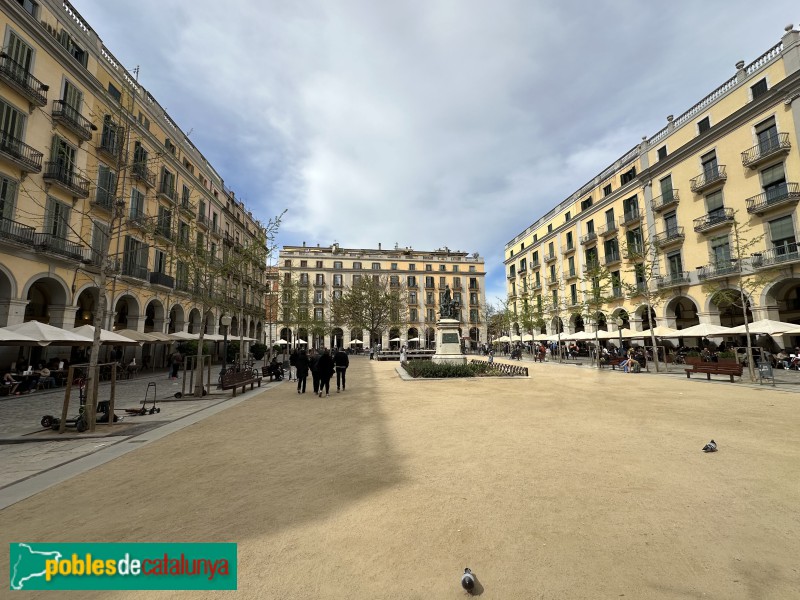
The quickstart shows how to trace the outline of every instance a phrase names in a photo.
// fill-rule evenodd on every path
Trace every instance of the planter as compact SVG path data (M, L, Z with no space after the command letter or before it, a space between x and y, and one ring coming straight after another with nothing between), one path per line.
M730 358L725 358L722 357L718 358L718 363L723 364L736 364L738 363L738 359L734 357Z
M699 364L703 362L702 357L698 356L686 356L685 359L685 363L690 365Z

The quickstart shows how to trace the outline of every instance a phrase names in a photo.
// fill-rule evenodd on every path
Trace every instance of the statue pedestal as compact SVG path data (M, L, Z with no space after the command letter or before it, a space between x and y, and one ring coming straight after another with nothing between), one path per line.
M458 320L446 318L442 318L437 321L436 343L436 351L432 358L433 362L438 364L442 363L465 364L468 359L462 354L458 328L460 324Z

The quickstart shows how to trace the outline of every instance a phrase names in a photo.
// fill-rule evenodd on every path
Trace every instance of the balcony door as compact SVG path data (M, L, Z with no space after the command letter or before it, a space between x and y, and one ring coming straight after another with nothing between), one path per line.
M683 271L682 260L680 252L676 252L667 256L667 260L668 272L671 279L681 276Z
M731 262L731 253L728 235L717 237L711 240L711 261L717 269L730 266Z
M660 187L662 198L664 202L670 202L673 198L673 193L672 180L670 175L660 180Z
M51 159L55 166L58 176L62 178L66 181L71 181L71 177L74 170L76 150L63 139L58 136L53 136Z
M13 220L15 213L15 204L17 187L17 183L6 177L0 177L0 220L6 219Z
M33 55L33 49L12 32L9 32L8 41L5 51L14 63L15 71L18 69L21 72L14 72L17 78L21 79L30 73L31 66Z
M701 157L701 162L703 171L706 181L709 181L717 178L719 173L718 163L715 151Z
M677 234L678 230L677 218L675 210L664 215L664 221L666 234L668 239Z
M788 215L769 222L770 237L772 244L775 249L775 255L780 256L797 252L797 247L795 234L792 215Z
M767 203L775 202L787 197L788 191L783 163L780 163L763 170L761 173L762 186L765 194Z
M760 154L766 154L779 147L779 141L777 128L773 119L769 119L768 121L758 126L756 132Z
M16 140L22 140L25 121L25 117L23 113L4 102L0 101L0 129L2 146L4 149L10 147L13 149L12 143Z

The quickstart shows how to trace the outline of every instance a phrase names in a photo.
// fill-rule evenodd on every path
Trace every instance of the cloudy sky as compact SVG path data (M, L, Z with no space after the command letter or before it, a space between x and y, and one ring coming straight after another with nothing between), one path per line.
M192 0L72 0L75 7L127 69L140 66L139 81L150 91L240 197L263 219L287 209L278 243L339 244L350 247L407 246L422 250L442 247L480 253L487 261L487 301L506 294L502 256L505 243L640 141L666 125L666 114L679 115L733 74L737 60L752 61L779 41L787 24L800 22L800 7L795 0L776 0L755 4L741 0L649 2L626 0L545 2L541 0L412 0L377 2L373 0Z

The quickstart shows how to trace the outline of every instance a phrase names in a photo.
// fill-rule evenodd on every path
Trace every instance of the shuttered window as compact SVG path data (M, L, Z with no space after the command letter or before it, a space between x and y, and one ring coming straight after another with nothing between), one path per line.
M44 232L61 239L66 239L68 234L71 208L65 204L49 196L47 200Z
M17 182L14 181L6 177L0 177L0 218L5 219L14 220L15 204L17 192Z
M774 246L782 246L795 243L795 238L793 220L791 215L786 216L769 222L770 236Z

